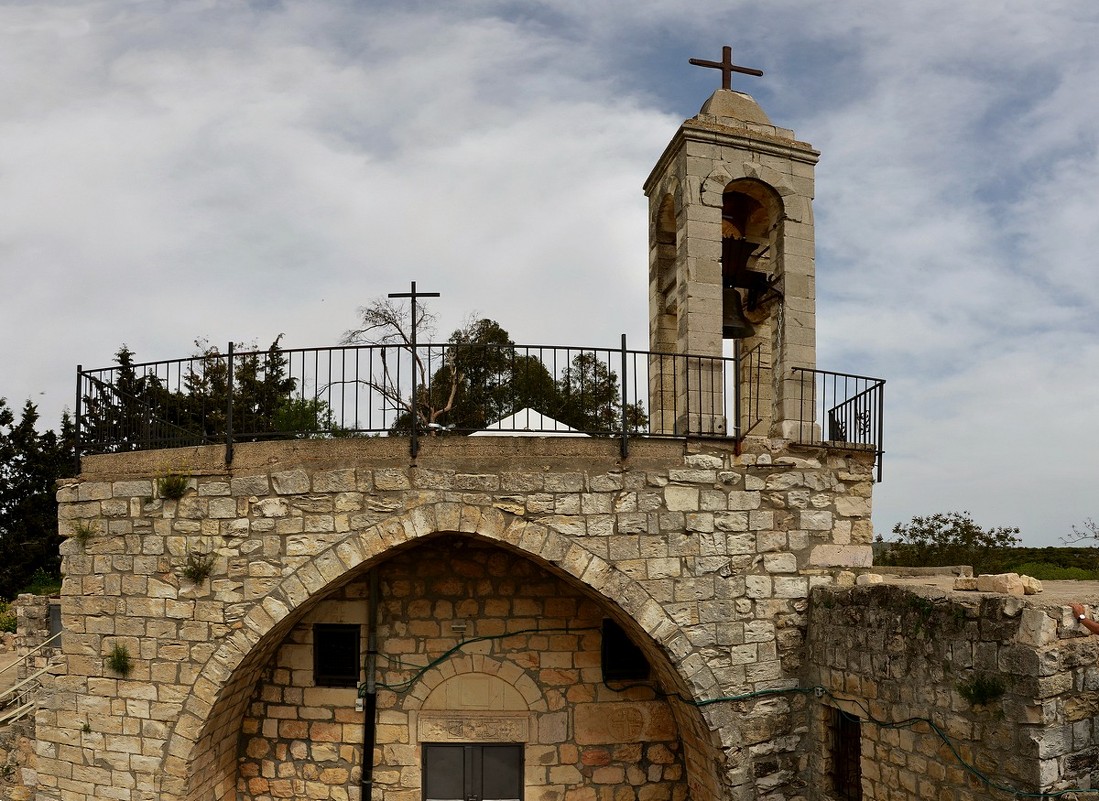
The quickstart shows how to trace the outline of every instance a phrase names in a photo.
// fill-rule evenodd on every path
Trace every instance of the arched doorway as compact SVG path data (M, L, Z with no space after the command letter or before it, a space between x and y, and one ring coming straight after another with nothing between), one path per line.
M417 801L465 782L462 798L486 798L519 775L525 801L677 801L705 797L714 777L689 774L714 772L714 754L696 708L681 701L682 686L666 657L621 609L554 569L512 548L467 535L445 534L422 538L377 562L377 711L373 733L367 733L355 686L340 686L342 672L324 660L341 656L324 638L355 630L360 665L368 629L369 573L365 569L309 604L260 670L240 725L236 797L249 801L294 797L359 798L363 742L374 737L374 765L368 773L375 797ZM607 627L639 646L633 653L607 653ZM627 678L606 678L606 660L625 666ZM486 764L496 785L484 787Z

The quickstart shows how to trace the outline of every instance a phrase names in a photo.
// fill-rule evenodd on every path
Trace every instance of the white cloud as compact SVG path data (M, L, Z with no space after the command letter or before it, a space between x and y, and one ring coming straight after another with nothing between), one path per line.
M1099 394L1095 208L1099 207L1099 58L1094 51L1099 12L1068 0L1049 3L844 0L836 3L657 2L287 3L57 2L0 8L0 197L0 318L2 395L40 400L47 418L71 402L74 364L105 365L122 341L150 360L187 355L196 336L267 343L281 332L297 347L332 343L353 322L355 306L414 280L438 292L443 335L474 310L499 320L518 340L613 346L623 330L636 348L647 342L647 229L641 183L681 118L699 107L717 76L686 66L688 56L713 57L730 41L737 61L766 69L765 78L736 80L760 99L772 118L822 149L817 202L820 367L888 377L886 482L876 491L878 529L918 513L969 507L986 524L1021 524L1026 535L1050 541L1086 516L1097 443L1087 417Z

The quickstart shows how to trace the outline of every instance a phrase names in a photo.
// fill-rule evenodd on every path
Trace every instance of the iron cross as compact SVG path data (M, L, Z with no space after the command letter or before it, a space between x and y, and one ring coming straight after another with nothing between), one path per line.
M732 64L731 46L723 46L722 62L718 62L693 58L688 59L690 64L702 67L720 69L722 73L722 89L729 90L731 86L731 76L733 72L756 76L762 76L764 71Z
M388 298L411 298L410 337L410 351L413 361L413 371L415 376L416 364L419 359L417 348L417 298L440 297L440 292L418 292L416 282L412 280L409 293L389 293ZM413 459L417 457L419 448L418 435L418 415L415 405L417 401L414 393L410 403L411 420L410 454ZM424 383L427 383L427 376L423 375Z

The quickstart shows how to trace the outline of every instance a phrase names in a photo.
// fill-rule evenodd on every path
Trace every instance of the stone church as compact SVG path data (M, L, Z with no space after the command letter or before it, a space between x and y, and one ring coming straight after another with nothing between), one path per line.
M403 436L237 442L229 460L221 444L83 456L80 474L58 490L62 534L73 535L63 544L63 653L36 722L39 801L270 801L282 799L421 801L718 801L722 799L974 799L994 792L960 765L974 765L984 778L1033 790L1081 785L1091 769L1078 756L1094 748L1084 712L1097 706L1095 659L1058 611L991 594L976 604L892 586L855 586L871 568L871 492L881 470L880 381L837 396L815 362L814 149L771 121L751 96L727 88L731 62L725 54L725 85L674 133L648 178L650 334L647 387L649 434L630 439L538 436L426 437L413 457ZM953 688L976 670L1008 677L999 716L967 707ZM159 478L169 472L187 477L181 498L165 497ZM208 575L186 574L196 555L210 554ZM1077 690L1075 719L1066 718L1065 699ZM891 726L922 715L927 725Z

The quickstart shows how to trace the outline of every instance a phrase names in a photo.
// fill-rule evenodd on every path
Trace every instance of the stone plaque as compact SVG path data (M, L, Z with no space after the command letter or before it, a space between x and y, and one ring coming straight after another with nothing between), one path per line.
M575 739L578 744L612 744L671 740L676 738L677 730L668 705L659 701L642 702L624 702L577 704L574 711Z
M480 713L465 711L458 713L451 713L431 711L420 711L417 722L417 733L419 742L528 742L530 738L530 713Z

